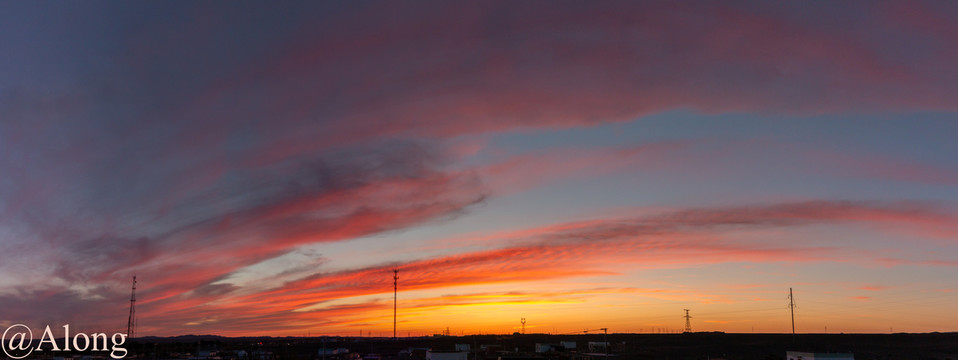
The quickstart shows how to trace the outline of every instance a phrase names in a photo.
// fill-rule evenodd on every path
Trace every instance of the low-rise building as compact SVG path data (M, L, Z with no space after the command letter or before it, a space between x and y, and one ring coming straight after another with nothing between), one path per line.
M804 352L788 351L786 354L786 360L854 360L854 355L850 353L812 353Z
M457 351L453 352L431 351L427 353L426 360L468 360L468 352L461 352Z

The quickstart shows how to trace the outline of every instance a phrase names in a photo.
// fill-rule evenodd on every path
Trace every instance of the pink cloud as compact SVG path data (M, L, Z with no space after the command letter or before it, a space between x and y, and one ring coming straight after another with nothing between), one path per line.
M499 195L531 188L555 181L579 178L590 178L619 172L634 171L641 169L645 171L653 171L667 167L674 157L687 149L689 141L672 141L655 143L626 147L618 147L575 149L564 148L533 152L509 157L508 159L479 167L476 171L486 179L490 188L496 190Z
M946 73L958 55L948 39L928 38L927 26L948 27L941 21L914 21L908 19L934 19L933 13L916 6L891 24L883 12L857 12L859 25L873 31L864 32L845 26L841 17L820 16L852 10L833 3L796 12L787 5L749 6L727 3L693 6L682 4L565 4L546 11L530 5L510 3L445 4L429 11L396 10L402 20L383 14L389 4L341 14L338 20L311 24L264 59L246 62L236 76L211 79L192 103L181 106L190 116L222 123L224 118L256 116L275 120L257 130L269 135L249 164L267 164L301 154L372 139L410 136L447 138L460 135L538 128L561 128L630 120L640 116L683 107L705 112L764 112L796 114L922 109L954 110L955 89L939 74L926 72L929 61ZM906 61L896 54L907 51L903 44L874 38L869 34L885 32L922 42L940 56ZM250 103L246 112L225 104ZM336 37L325 36L325 31L342 26ZM229 130L213 126L210 131L221 134Z
M400 268L403 291L437 289L454 286L526 282L600 275L615 275L617 267L640 268L646 266L699 266L703 264L727 262L815 262L837 260L842 257L831 248L773 246L752 243L741 244L701 234L700 230L720 231L724 226L783 227L830 222L864 221L868 222L903 221L894 216L898 211L894 206L871 206L849 203L811 202L755 207L696 209L629 220L615 219L558 225L514 233L500 240L517 245L495 249L331 273L318 273L313 276L283 284L271 290L250 294L221 295L214 291L206 295L157 304L144 316L163 316L171 319L196 313L195 307L204 304L219 304L208 308L209 314L226 319L216 325L219 329L229 323L231 328L278 317L292 319L301 316L288 312L337 299L389 293L391 289L391 269ZM648 296L687 299L696 294L672 294L648 291ZM440 298L421 302L413 299L407 306L442 306ZM698 301L712 302L729 300L700 296ZM446 306L461 300L447 299ZM363 317L360 310L352 316ZM566 264L577 264L572 269Z

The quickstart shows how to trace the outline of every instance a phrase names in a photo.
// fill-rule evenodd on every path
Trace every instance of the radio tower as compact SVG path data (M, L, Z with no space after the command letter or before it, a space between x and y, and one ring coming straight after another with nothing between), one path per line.
M136 277L134 274L131 294L129 315L128 320L127 333L127 337L132 340L135 336L135 327L136 323L135 308L135 303Z
M794 342L795 334L794 312L794 309L796 306L794 302L793 291L792 293L792 288L789 289L789 293L788 300L789 298L789 303L788 307L790 308L791 316L791 322L792 328L793 340Z
M526 318L521 318L521 322L522 326L521 330L523 335L525 334L525 330Z
M692 333L691 328L690 321L691 317L689 314L690 309L684 309L685 313L685 333Z
M396 325L397 315L398 283L398 269L394 269L394 324L393 339L397 338L396 332L397 328Z

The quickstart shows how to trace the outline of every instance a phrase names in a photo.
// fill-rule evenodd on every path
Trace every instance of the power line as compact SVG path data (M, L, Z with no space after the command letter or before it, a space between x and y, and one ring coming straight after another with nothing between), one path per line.
M398 282L398 269L394 269L394 320L393 339L397 338L396 332L397 328L397 316Z
M749 309L737 310L723 311L715 312L697 313L700 318L705 315L713 316L716 315L723 315L741 313L757 312L774 311L780 311L781 307L777 307L773 308Z
M877 310L884 309L890 307L896 307L900 308L900 306L894 304L905 304L917 307L945 304L950 304L954 303L954 299L947 299L947 297L955 297L958 293L947 293L918 298L907 297L903 299L899 297L875 297L873 303L846 303L826 302L811 300L805 300L808 302L836 307Z
M789 306L791 314L791 322L792 328L793 342L795 338L795 331L794 314L794 310L796 306L794 302L793 291L792 293L792 288L789 288L789 297L788 295L789 303L788 307Z

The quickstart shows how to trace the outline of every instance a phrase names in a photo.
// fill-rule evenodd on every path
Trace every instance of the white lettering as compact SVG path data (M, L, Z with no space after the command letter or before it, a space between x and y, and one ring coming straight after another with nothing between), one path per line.
M127 350L125 348L119 347L125 343L127 334L115 333L112 337L112 341L114 345L112 346L112 350L110 354L111 358L116 359L120 359L124 358L127 354ZM116 355L117 351L122 351L122 355ZM120 336L120 340L117 342L117 336Z
M88 336L86 334L82 333L77 333L73 338L73 342L74 348L78 351L86 351L90 344L90 340ZM81 335L82 335L84 339L84 343L82 347L78 344L78 341Z
M53 351L59 351L60 349L50 328L49 325L47 325L37 347L38 350L46 341L50 343ZM70 349L65 349L68 351Z
M95 333L91 335L92 351L104 351L108 349L107 335L104 333ZM102 347L99 346L97 340L98 338L102 339Z
M57 338L49 325L45 326L44 330L39 342L35 342L32 330L27 326L20 323L7 327L0 337L0 347L6 358L17 360L26 358L35 350L42 351L48 345L53 352L64 351L109 351L112 359L122 359L129 355L128 350L123 346L127 339L127 334L115 333L110 337L105 333L95 333L89 334L82 332L78 332L71 337L70 325L62 325L64 344L62 351L58 343Z
M70 338L69 331L69 324L66 324L63 326L64 330L64 337L63 335L64 343L64 351L71 351L70 347L69 338Z

